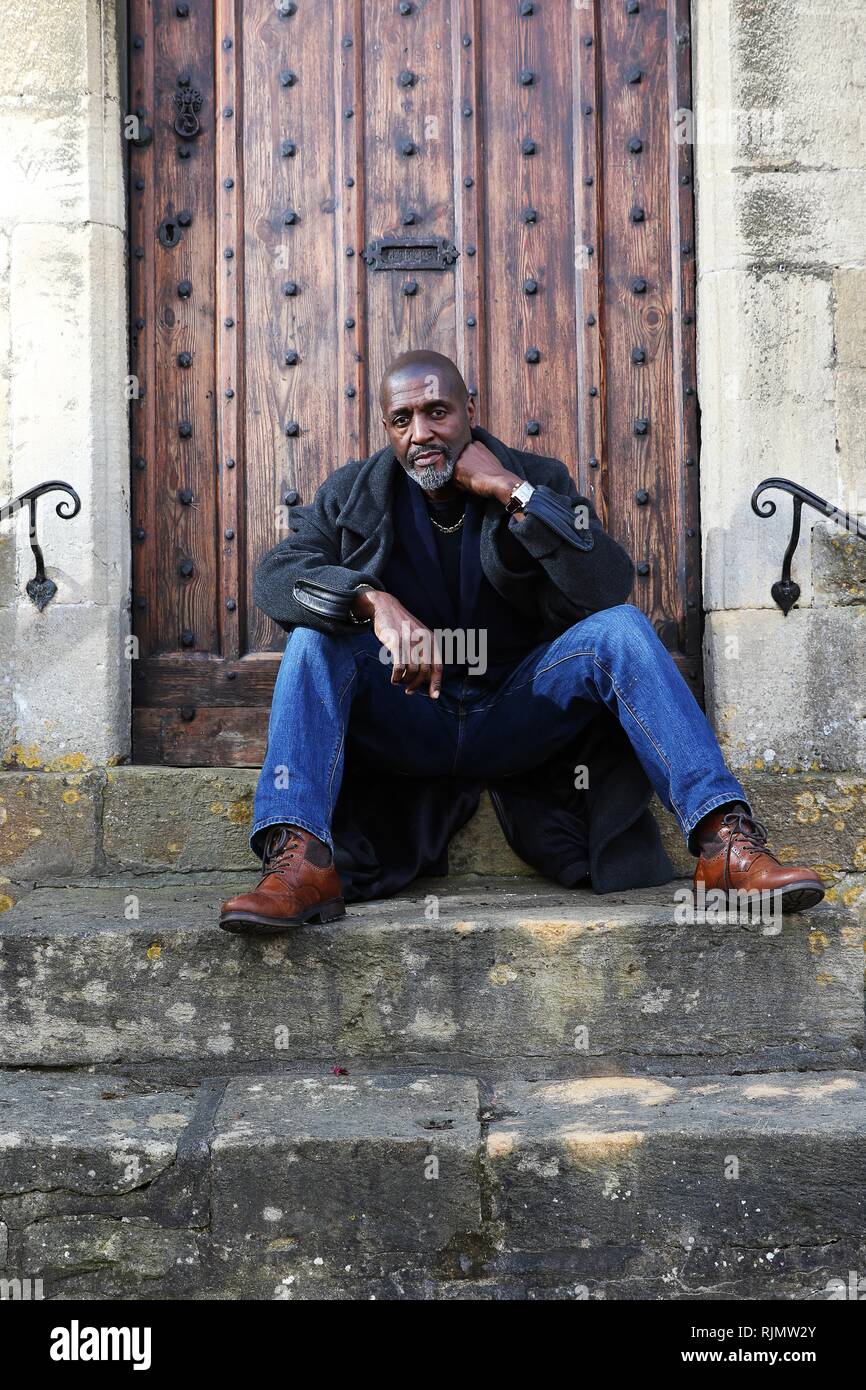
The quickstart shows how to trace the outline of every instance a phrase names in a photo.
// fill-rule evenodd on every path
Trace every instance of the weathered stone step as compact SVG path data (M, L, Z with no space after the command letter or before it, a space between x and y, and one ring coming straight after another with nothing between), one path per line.
M863 1265L866 1206L866 1076L854 1072L790 1073L694 1078L623 1076L508 1083L481 1097L473 1075L355 1072L339 1078L322 1069L215 1080L194 1087L148 1090L116 1074L11 1072L0 1076L0 1270L5 1280L41 1280L45 1298L233 1297L252 1298L706 1297L827 1297Z
M605 896L507 880L424 894L351 908L344 920L275 938L230 936L215 927L219 894L214 887L114 888L34 891L0 919L0 1059L3 1065L136 1065L168 1061L196 1076L209 1067L279 1069L301 1058L394 1060L409 1063L460 1057L475 1066L531 1057L573 1063L587 1074L619 1070L688 1072L860 1065L863 1036L863 922L825 904L810 913L786 918L776 937L736 924L676 925L671 900L674 887Z

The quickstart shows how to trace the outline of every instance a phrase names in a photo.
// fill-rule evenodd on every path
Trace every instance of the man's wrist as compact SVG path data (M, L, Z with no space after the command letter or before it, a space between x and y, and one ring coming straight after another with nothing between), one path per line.
M518 486L525 480L514 474L509 472L504 472L502 478L497 480L496 488L494 494L496 498L503 506L507 505L513 491Z
M372 618L374 614L377 596L383 592L370 585L361 585L357 591L349 611L355 619L362 622Z

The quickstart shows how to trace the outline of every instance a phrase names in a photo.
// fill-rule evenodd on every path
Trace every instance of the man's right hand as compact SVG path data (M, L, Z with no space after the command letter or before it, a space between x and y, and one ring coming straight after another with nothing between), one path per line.
M392 660L391 685L403 685L406 695L427 687L431 698L437 700L441 688L443 673L441 652L433 632L410 613L394 596L380 590L368 589L362 591L353 602L352 610L357 618L372 618L373 630Z

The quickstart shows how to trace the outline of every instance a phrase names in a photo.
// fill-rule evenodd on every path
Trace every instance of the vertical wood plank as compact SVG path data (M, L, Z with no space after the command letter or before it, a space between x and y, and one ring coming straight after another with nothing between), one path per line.
M216 532L214 358L214 133L218 116L214 104L214 14L211 6L191 5L187 18L179 18L172 0L154 0L153 15L155 113L152 170L155 193L154 219L191 219L176 235L176 244L169 250L159 244L156 224L145 231L145 268L152 265L155 288L155 377L147 408L153 412L159 480L152 544L148 544L148 563L156 568L154 651L186 650L212 652L218 650ZM174 128L179 114L176 97L194 90L201 94L200 133L186 140ZM182 566L192 564L191 577L183 577ZM185 281L192 287L186 296L178 289ZM183 503L181 493L192 492L192 502Z
M341 48L335 5L300 0L294 13L283 13L269 0L247 0L243 7L243 45L245 210L244 367L246 382L246 536L245 577L249 648L256 651L281 649L285 635L254 606L251 582L259 556L286 535L294 496L307 503L321 480L339 464L337 413L334 409L334 383L344 315L338 312L334 258L346 249L336 245L337 184L334 121L334 46Z
M579 490L592 501L603 525L608 525L607 453L604 402L606 398L605 355L603 349L605 325L603 306L606 251L603 230L604 165L601 156L600 122L602 106L599 71L599 29L596 0L575 7L571 46L572 84L572 126L574 133L575 164L573 173L576 235L575 348L578 378L578 442L579 464L576 479ZM596 252L590 257L580 250L591 244Z
M246 625L245 586L242 593L240 566L244 536L243 491L248 461L242 440L245 403L242 355L237 344L244 330L243 295L244 264L242 126L244 115L240 10L243 0L216 0L216 51L215 108L220 114L215 127L215 187L213 193L216 209L215 401L217 420L217 441L215 467L218 508L216 521L219 562L218 592L215 596L220 637L219 650L224 657L237 658L241 653L241 624Z
M453 0L452 33L470 36L472 44L451 43L453 73L452 137L455 154L452 185L455 216L456 243L462 254L454 273L456 343L453 355L470 390L476 389L476 422L487 426L491 386L487 340L481 325L483 300L482 272L488 261L484 223L479 204L487 195L483 166L484 124L481 47L482 43L481 0ZM463 184L463 170L473 180L469 189Z
M363 6L364 138L365 187L364 210L365 245L385 235L415 241L420 236L439 236L455 240L454 180L459 176L467 202L478 199L480 188L470 171L455 170L453 112L455 100L452 45L473 50L473 34L455 34L453 24L455 13L449 0L425 5L415 4L407 16L390 0L366 0ZM368 447L372 453L387 444L377 390L388 363L404 349L427 347L455 357L457 337L455 319L455 277L463 275L462 254L455 270L399 272L366 268L358 273L366 276L367 360L371 389L365 404L369 425Z
M145 396L133 404L130 410L132 566L132 626L141 654L150 654L155 645L156 593L156 566L148 561L147 539L154 546L153 527L158 524L157 503L159 480L155 433L156 383L155 362L156 314L153 277L145 268L145 247L149 228L156 226L153 143L139 147L129 144L128 213L129 218L131 370L145 388ZM142 130L156 126L152 0L133 0L129 13L128 84L131 112L137 115Z
M491 430L517 447L560 458L578 475L577 376L574 357L576 228L573 180L574 157L571 112L573 84L570 60L573 20L570 6L539 5L531 14L521 15L518 7L486 4L484 10L483 79L484 83L486 184L482 210L486 232L486 332L491 360L491 394L487 417ZM537 351L538 361L526 360Z
M699 701L704 702L704 679L702 659L701 548L699 469L699 427L697 385L695 228L694 224L693 146L673 138L670 143L670 234L673 267L672 280L674 355L680 369L674 373L675 460L682 503L676 587L684 613L681 625L681 644L685 659L684 675ZM676 129L676 112L692 110L690 0L669 0L667 35L668 83L672 129Z
M335 36L354 38L350 48L335 42L333 88L335 103L333 115L336 214L333 256L335 276L336 380L337 435L335 465L369 455L369 417L365 406L371 386L364 349L368 321L366 286L363 259L366 185L363 140L366 118L366 99L363 68L363 13L360 0L336 0ZM352 248L356 254L348 256L345 248Z

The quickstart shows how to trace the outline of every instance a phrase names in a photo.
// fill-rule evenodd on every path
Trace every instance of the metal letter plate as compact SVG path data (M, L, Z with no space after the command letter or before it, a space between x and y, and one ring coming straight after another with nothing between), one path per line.
M452 242L442 237L409 242L390 237L383 237L372 241L363 255L369 267L376 270L389 270L402 272L412 270L429 270L440 271L450 268L455 262L459 254Z

